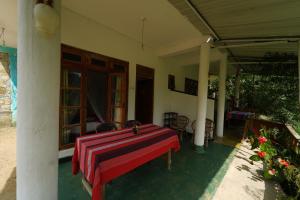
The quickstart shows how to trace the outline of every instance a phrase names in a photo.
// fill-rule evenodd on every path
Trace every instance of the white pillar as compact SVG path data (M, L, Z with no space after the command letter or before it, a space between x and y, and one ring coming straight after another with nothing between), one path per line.
M194 144L195 142L195 147L196 151L201 152L203 151L204 142L205 130L205 124L207 108L207 104L208 82L209 71L210 51L210 45L207 43L203 43L202 45L201 43L200 54L199 74L198 79L198 100L197 119L195 137Z
M299 104L300 102L300 41L298 41L298 71L299 85Z
M217 113L217 136L219 137L223 137L224 124L224 120L225 102L226 82L227 63L227 54L224 54L220 62L219 77L219 91Z
M60 61L60 30L57 30L55 34L51 36L42 35L34 26L33 8L36 1L30 0L18 0L18 83L18 102L17 127L17 200L56 200L58 197L58 144L59 119ZM59 12L61 0L54 0L54 6L58 14Z
M239 108L237 107L239 107L240 91L240 68L238 68L237 71L235 81L235 107Z

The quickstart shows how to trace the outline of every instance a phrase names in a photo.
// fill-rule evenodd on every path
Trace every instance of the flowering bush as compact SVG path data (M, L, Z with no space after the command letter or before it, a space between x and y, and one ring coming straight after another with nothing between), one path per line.
M254 150L255 154L250 157L250 160L255 161L263 161L264 171L264 177L267 179L273 179L281 183L283 189L292 199L296 199L300 198L300 178L299 159L294 159L298 156L288 149L282 146L277 139L283 137L279 131L275 129L271 131L265 129L261 129L259 135L257 135L253 132L249 133L249 137L252 149Z

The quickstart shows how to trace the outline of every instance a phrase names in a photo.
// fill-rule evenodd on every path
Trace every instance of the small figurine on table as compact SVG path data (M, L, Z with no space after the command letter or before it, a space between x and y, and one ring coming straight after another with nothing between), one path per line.
M139 130L139 129L138 125L134 125L133 130L134 134L138 134Z

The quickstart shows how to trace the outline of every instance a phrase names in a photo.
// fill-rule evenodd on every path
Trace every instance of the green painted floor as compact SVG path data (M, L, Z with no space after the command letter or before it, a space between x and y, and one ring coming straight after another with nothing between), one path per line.
M172 171L167 171L166 162L163 158L159 158L129 173L114 180L111 184L107 185L106 192L106 200L152 200L156 199L171 200L183 200L210 199L213 195L224 176L229 164L232 160L235 151L233 147L226 146L211 142L205 154L198 154L191 150L190 145L187 139L180 151L174 154L172 162ZM59 165L59 200L81 200L90 199L89 195L83 188L81 184L81 175L73 176L71 173L71 162L64 162Z

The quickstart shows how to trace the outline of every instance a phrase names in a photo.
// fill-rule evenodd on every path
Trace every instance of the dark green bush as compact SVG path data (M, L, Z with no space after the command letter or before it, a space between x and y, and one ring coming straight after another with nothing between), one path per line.
M300 132L300 117L299 94L298 69L297 62L288 63L284 61L297 60L296 55L282 54L277 53L273 54L266 54L265 60L272 60L283 61L275 64L259 64L255 66L251 65L242 66L241 75L240 98L240 109L245 110L253 110L258 114L265 115L274 121L293 124L296 129ZM235 89L233 85L235 77L228 77L227 92L229 95L233 95Z

